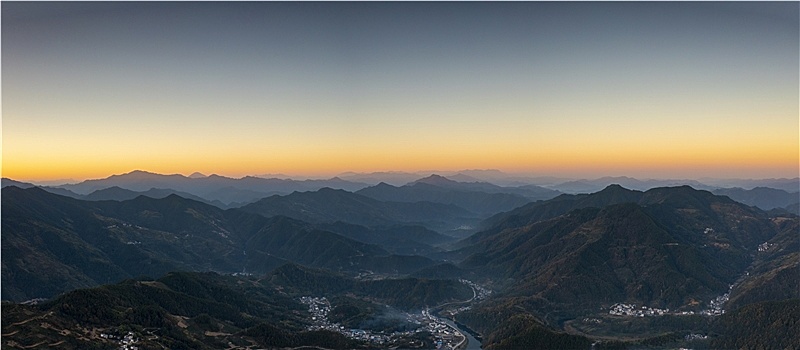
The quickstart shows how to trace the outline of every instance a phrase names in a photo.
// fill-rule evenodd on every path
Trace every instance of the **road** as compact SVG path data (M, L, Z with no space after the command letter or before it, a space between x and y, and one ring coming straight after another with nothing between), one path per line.
M456 331L456 333L460 334L462 339L459 343L455 345L454 349L459 349L466 341L468 346L473 343L468 341L468 337L472 338L473 340L478 346L476 349L480 349L480 343L470 335L463 332L449 319L443 318L444 322ZM468 286L472 289L473 295L470 299L462 301L458 301L445 303L428 310L440 310L444 307L449 305L460 304L465 304L469 303L473 301L477 298L477 293L474 287L470 285Z
M432 307L433 310L440 309L448 305L455 304L460 304L469 303L473 301L477 296L477 293L474 287L470 286L473 292L473 296L469 299L464 301L458 301L445 303L440 305L433 308Z

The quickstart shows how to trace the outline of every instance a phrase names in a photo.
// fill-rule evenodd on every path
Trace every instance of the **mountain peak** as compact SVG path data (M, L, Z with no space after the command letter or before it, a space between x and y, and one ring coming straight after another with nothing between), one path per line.
M454 181L461 182L483 182L479 179L462 173L457 173L459 174L451 175L450 174L449 179Z
M207 176L199 172L195 172L188 176L190 178L204 178Z
M151 179L151 178L163 176L163 175L155 173L142 170L134 170L127 173L119 174L112 175L105 179L91 180L86 181L100 181L110 179L121 179L134 180Z
M396 187L392 185L385 182L381 182L372 187L377 188L396 188Z
M433 185L452 185L457 184L457 182L437 174L433 174L429 176L412 182L412 184L423 183Z
M15 186L20 188L24 188L37 187L33 184L18 181L3 177L2 180L2 187Z
M141 176L156 175L160 175L155 173L137 169L130 172L118 175L116 176Z
M610 184L604 188L601 192L607 191L611 191L628 190L619 184Z
M604 198L613 201L606 204L616 203L627 202L638 202L639 198L642 194L642 192L628 189L618 184L610 184L602 190L590 195L591 197L600 198Z
M336 189L329 187L326 186L319 189L315 192L322 193L336 193L338 194L345 193L348 192L340 189ZM311 191L309 192L313 192L315 191Z

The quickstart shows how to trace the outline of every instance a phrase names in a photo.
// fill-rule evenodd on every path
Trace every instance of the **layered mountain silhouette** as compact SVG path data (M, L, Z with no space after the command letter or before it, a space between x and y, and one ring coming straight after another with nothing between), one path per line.
M414 202L425 201L455 205L484 216L491 215L512 209L535 200L552 198L559 193L539 187L513 188L507 188L480 182L468 183L458 182L436 175L432 176L418 180L403 186L398 187L383 183L357 191L356 193L372 198L385 201L402 202Z
M688 186L698 189L703 189L708 190L714 187L700 182L696 180L676 179L659 180L653 179L642 180L624 176L616 177L603 177L591 180L585 179L568 181L550 186L549 187L563 192L572 194L597 192L610 185L616 184L626 188L637 190L647 190L652 188L663 187Z
M37 187L34 184L25 182L18 181L4 177L3 179L2 177L2 187L4 188L9 186L13 186L21 188L26 188Z
M642 180L623 176L592 179L571 180L551 177L528 177L507 174L496 170L465 170L458 172L442 172L443 176L430 172L382 172L366 174L348 173L326 180L293 180L286 175L266 175L236 179L222 176L197 173L187 176L175 174L165 175L138 170L126 174L114 175L104 179L89 180L78 183L55 186L39 186L50 192L80 199L94 191L117 187L137 192L145 192L152 189L169 190L184 197L193 196L224 209L238 207L268 196L313 191L326 187L346 190L351 192L366 189L362 194L378 199L394 201L433 201L455 204L477 213L489 212L493 214L509 209L500 204L503 209L492 208L491 204L499 198L484 201L482 206L474 200L480 198L473 193L465 203L459 196L442 194L443 189L465 192L499 193L521 196L533 201L550 199L561 193L591 193L599 191L611 184L619 184L627 188L642 191L658 187L688 185L698 189L712 190L717 194L729 195L734 200L766 210L776 209L798 214L800 179L711 179L693 180L667 179L663 180L649 179ZM3 178L3 187L12 184L22 188L31 187L36 185ZM433 193L426 193L422 187L412 191L408 188L418 184L429 184ZM124 200L120 197L108 199Z
M397 225L380 227L370 227L338 221L333 223L319 224L319 228L362 242L378 245L395 254L428 256L435 255L443 251L439 246L455 240L454 237L443 235L419 225Z
M381 184L354 192L328 188L269 196L239 208L223 209L203 202L203 197L171 188L137 191L114 186L69 198L32 185L4 180L2 195L2 299L18 301L41 297L50 298L76 289L107 285L68 293L39 308L16 305L8 309L17 330L34 332L22 323L27 317L48 317L64 328L109 316L110 322L168 326L182 322L192 328L168 339L197 348L211 346L203 336L208 324L220 326L208 332L230 334L229 340L267 343L265 333L285 336L279 346L323 345L290 337L304 331L289 324L269 321L298 310L273 308L287 295L330 295L358 299L342 310L361 312L355 304L375 301L404 309L431 307L439 303L462 302L478 295L460 277L478 282L494 291L489 298L461 310L456 319L484 335L484 348L523 348L537 346L614 348L630 343L593 339L587 333L622 335L651 328L650 338L636 340L642 346L680 341L688 331L711 335L708 346L751 346L760 335L737 336L731 333L744 318L787 320L796 319L800 265L800 218L785 212L763 210L708 191L685 186L652 188L644 192L613 184L590 194L562 194L547 200L534 201L507 188L479 182L460 182L436 175L400 186ZM723 295L728 314L718 318L695 315L632 320L607 314L610 307L619 302L694 314L709 308ZM466 226L481 227L479 232L454 244L451 230ZM327 333L325 345L345 348L363 346ZM255 274L241 279L174 271L208 271ZM79 316L75 311L93 303L109 306L105 311ZM188 306L209 304L204 316ZM251 297L259 311L229 305L248 305ZM762 334L785 334L788 326ZM252 324L238 316L243 312L253 316ZM486 217L504 204L508 210ZM768 342L779 347L795 343ZM191 181L213 178L196 176Z
M241 207L241 210L262 215L269 217L279 215L287 216L314 223L329 223L340 221L369 226L383 226L398 223L417 224L440 231L448 231L464 225L474 224L478 219L477 215L460 207L453 205L425 201L413 202L403 202L381 201L355 193L327 188L311 192L297 192L284 196L275 195Z
M763 187L777 189L789 192L796 192L800 191L800 178L796 177L794 178L781 178L777 179L773 178L769 179L712 179L708 178L700 179L701 182L720 188L734 188L753 189L759 187Z
M760 209L767 210L778 208L786 208L792 205L797 205L800 201L800 191L789 192L778 189L763 187L757 187L749 190L738 188L733 188L717 189L712 191L714 194L727 196L739 202L749 205L759 207Z
M306 180L302 181L272 178L268 179L250 176L238 179L221 176L213 174L208 176L198 176L198 174L188 177L179 174L165 175L137 170L126 174L114 175L104 179L87 180L76 184L70 184L58 186L78 194L85 195L94 191L115 186L134 191L145 191L155 188L170 189L191 194L205 199L210 202L219 201L226 205L233 203L247 203L277 193L286 194L296 191L313 191L324 187L328 187L353 191L366 187L366 184L347 181L337 178L333 178L326 180Z
M380 247L353 240L304 222L283 216L268 218L238 210L222 210L216 207L174 195L159 199L142 196L126 201L82 201L49 193L38 188L21 189L13 186L4 188L2 195L3 299L22 300L39 297L49 297L67 290L112 282L141 275L159 276L169 271L182 270L211 270L225 272L265 272L289 260L308 265L336 269L384 271L392 273L406 273L434 264L432 260L417 256L395 256Z
M208 202L205 199L188 193L169 189L164 189L152 188L146 191L132 191L115 186L95 191L79 199L94 201L103 200L112 200L119 201L130 200L140 196L144 196L157 199L166 197L173 194L177 195L184 198L202 202Z

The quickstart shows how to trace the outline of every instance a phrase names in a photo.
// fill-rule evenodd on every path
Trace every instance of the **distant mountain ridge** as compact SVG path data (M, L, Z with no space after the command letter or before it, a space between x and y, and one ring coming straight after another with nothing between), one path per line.
M490 215L502 211L509 210L530 202L527 198L518 195L506 193L489 193L477 191L453 189L422 182L418 182L400 187L396 187L383 183L357 191L357 194L383 201L410 203L424 201L459 206L482 216Z
M188 193L212 201L218 200L227 205L233 202L247 203L277 193L290 193L296 191L308 191L328 187L353 191L366 187L366 184L347 181L335 177L327 180L305 180L301 181L278 179L274 178L268 179L249 176L237 179L215 175L186 177L178 174L164 175L138 170L125 174L113 175L104 179L87 180L77 184L56 186L76 193L85 195L97 190L116 186L125 189L136 191L146 191L152 188L166 188ZM225 196L233 189L240 190L239 197L232 198Z
M317 191L303 192L296 192L284 196L274 195L241 207L241 210L262 215L269 217L278 215L282 215L314 223L329 223L341 221L368 226L383 226L397 223L418 224L442 232L450 230L463 225L472 225L478 221L477 215L458 206L424 201L412 202L401 202L381 201L356 193L328 188L324 188Z
M356 193L372 198L385 201L402 202L414 202L425 201L455 205L484 216L492 215L502 211L510 210L535 200L549 199L559 194L559 192L535 186L513 187L503 187L485 182L458 182L442 176L435 174L398 187L384 183L362 189Z
M34 184L25 182L18 181L11 179L3 177L2 180L2 187L4 188L10 186L14 186L25 189L27 188L36 187Z
M777 208L785 208L795 204L800 203L800 191L790 192L779 189L763 187L758 187L748 190L738 188L730 188L718 189L711 191L715 194L727 196L739 202L749 205L758 207L764 210L769 210Z
M569 181L558 184L546 186L549 188L572 194L597 192L610 185L617 184L629 189L640 190L647 190L652 188L661 187L688 186L698 189L710 190L716 188L695 180L658 180L652 179L644 180L623 176L617 177L604 177L591 180L586 179Z
M225 209L232 206L227 205L220 201L210 201L206 199L186 192L178 191L173 189L157 188L151 188L145 191L136 191L122 188L118 186L113 186L96 190L86 195L82 195L61 187L55 187L37 186L33 184L16 181L9 179L3 178L3 187L14 186L21 188L25 188L38 187L48 192L69 197L76 199L92 201L109 200L121 201L133 199L139 196L145 196L158 199L166 197L171 194L175 194L181 197L198 201L213 205ZM235 205L240 203L231 203Z
M293 180L289 175L266 175L258 177L249 176L237 179L212 174L208 176L197 172L187 176L177 174L165 175L138 170L123 174L113 175L104 179L87 180L79 183L45 187L51 192L75 197L114 186L140 192L155 188L169 189L203 198L209 203L214 203L224 208L240 206L274 194L287 194L297 191L313 191L326 187L353 192L383 183L401 187L415 183L428 183L445 188L493 193L517 194L532 200L545 200L553 197L560 192L573 194L598 192L610 184L619 184L627 188L644 191L652 188L688 185L694 188L715 191L738 187L746 191L761 191L761 187L785 191L790 194L800 192L800 178L782 179L716 179L712 178L694 179L639 179L623 176L609 176L592 179L577 179L510 174L494 169L481 170L399 172L347 173L326 180L314 179ZM795 212L793 201L782 206L767 197L756 205L752 194L733 193L731 189L728 193L733 198L766 210L777 208ZM457 183L457 185L443 181L433 182L438 177ZM11 183L12 179L4 179L4 184ZM34 184L17 183L20 187Z
M411 186L422 183L437 186L444 188L466 191L473 191L491 193L502 193L519 195L531 200L541 200L553 198L561 192L534 185L514 186L500 186L484 181L471 181L467 182L461 181L456 181L450 178L434 174L431 176L417 180L406 185Z
M800 177L795 177L793 178L787 178L747 179L722 179L704 178L699 180L710 185L722 188L734 188L753 189L757 187L765 187L783 190L789 192L796 192L800 191Z
M144 196L157 199L164 198L170 195L174 194L186 199L190 199L202 202L208 202L205 199L188 193L169 189L152 188L146 191L141 191L141 192L124 189L117 186L110 187L95 191L78 199L91 200L89 201L108 200L123 201L133 199L139 196Z
M531 174L508 173L495 169L474 170L442 171L435 170L414 172L343 173L338 176L344 179L373 185L383 182L396 186L401 186L417 179L435 174L460 182L486 182L500 186L513 187L528 185L536 185L567 193L589 193L598 191L607 186L615 183L631 189L642 190L658 187L671 187L683 185L688 185L698 189L712 190L718 188L726 188L739 187L746 189L751 189L757 187L767 187L779 189L789 192L795 192L800 191L800 177L775 179L724 179L712 178L688 179L639 179L626 176L605 176L597 178L585 178L581 179L553 176L546 176Z

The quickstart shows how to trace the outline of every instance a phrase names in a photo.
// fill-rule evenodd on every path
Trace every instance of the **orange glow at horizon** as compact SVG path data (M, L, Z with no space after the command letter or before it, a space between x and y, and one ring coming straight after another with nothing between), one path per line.
M325 150L322 146L303 149L294 152L261 150L245 153L226 150L195 152L183 149L158 153L155 149L146 152L115 155L115 151L98 149L82 155L65 151L60 153L12 152L4 150L2 176L22 181L44 181L60 179L86 180L141 170L164 174L189 174L198 171L207 175L215 174L237 178L250 175L273 174L324 177L346 172L405 171L409 172L430 170L453 171L468 169L498 169L509 173L522 172L535 173L541 176L593 177L626 175L652 178L675 177L692 178L714 173L719 177L797 177L799 152L797 146L776 144L753 146L747 144L700 148L690 145L666 147L635 147L628 143L557 145L553 147L530 146L505 148L489 145L472 149L446 148L405 149L401 152L394 152L390 149L364 145L364 151L354 152L346 147L338 150Z
M629 176L640 178L795 178L800 172L800 52L798 3L767 2L756 4L702 3L639 4L601 3L385 4L344 5L335 3L304 6L278 2L250 3L108 4L8 2L3 5L2 114L2 176L21 181L76 180L103 178L136 170L187 175L196 172L233 177L274 174L304 177L331 177L344 172L498 170L509 173L570 178ZM265 20L241 22L245 7ZM340 22L348 16L383 20Z

